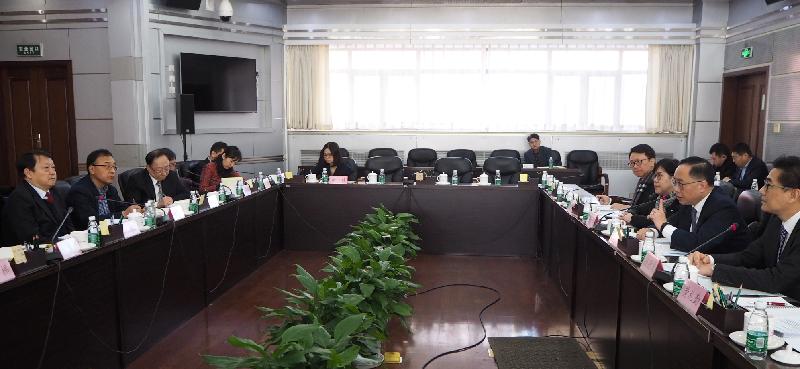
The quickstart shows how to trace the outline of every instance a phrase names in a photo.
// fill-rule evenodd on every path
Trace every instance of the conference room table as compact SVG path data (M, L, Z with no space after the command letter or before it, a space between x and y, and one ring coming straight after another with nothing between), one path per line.
M568 168L563 166L550 168L546 167L526 168L522 168L521 173L527 174L530 182L538 182L545 171L560 181L567 184L578 184L582 177L582 172L576 168ZM415 178L414 173L421 172L427 177L432 177L436 175L433 167L405 166L403 169L403 176L411 179ZM314 166L298 166L297 174L301 176L311 172ZM473 178L478 178L483 172L483 168L479 166L473 169ZM368 171L363 167L359 167L357 177L365 177Z
M553 284L559 288L573 320L607 368L783 368L770 359L760 362L751 361L718 327L685 311L666 289L648 280L633 263L534 184L498 186L416 184L408 186L400 184L313 184L299 178L178 221L170 221L155 229L127 239L105 240L102 247L45 269L0 284L0 311L6 320L1 340L3 368L122 368L206 306L281 249L304 250L328 250L374 207L382 205L394 211L412 212L421 222L415 227L424 253L525 257L545 266Z

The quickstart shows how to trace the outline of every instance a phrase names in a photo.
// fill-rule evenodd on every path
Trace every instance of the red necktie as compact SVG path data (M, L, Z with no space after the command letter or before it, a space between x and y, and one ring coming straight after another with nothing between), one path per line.
M53 203L54 205L54 199L51 193L51 192L47 191L46 194L45 198L48 203L52 205Z

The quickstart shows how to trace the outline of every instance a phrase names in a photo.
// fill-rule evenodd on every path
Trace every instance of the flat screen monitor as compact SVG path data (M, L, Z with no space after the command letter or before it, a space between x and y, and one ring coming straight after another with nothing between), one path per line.
M195 111L218 112L257 112L257 81L256 60L254 59L187 53L181 53L180 65L181 93L194 95Z

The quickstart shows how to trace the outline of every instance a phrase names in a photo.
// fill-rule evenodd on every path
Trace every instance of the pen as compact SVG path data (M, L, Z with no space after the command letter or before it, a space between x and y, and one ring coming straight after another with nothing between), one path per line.
M771 306L786 306L786 304L782 302L770 302L772 301L766 303L768 304L766 305Z

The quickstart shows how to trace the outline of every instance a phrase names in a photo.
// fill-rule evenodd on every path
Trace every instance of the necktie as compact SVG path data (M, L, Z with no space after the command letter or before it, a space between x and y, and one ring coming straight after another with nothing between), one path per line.
M45 198L48 204L54 204L54 200L53 196L49 190L45 195Z
M695 232L697 227L697 211L693 206L691 209L691 214L692 218L691 223L691 227L690 232Z
M780 258L783 251L788 237L788 233L786 229L781 225L780 230L779 240L779 244L777 256L777 261L780 262Z
M157 203L161 201L164 196L161 182L157 182L156 184L157 190L156 197L156 201Z
M741 167L743 168L739 168L739 178L740 180L744 180L745 174L745 167Z
M108 216L111 212L104 194L101 194L98 198L98 214L102 217Z

